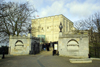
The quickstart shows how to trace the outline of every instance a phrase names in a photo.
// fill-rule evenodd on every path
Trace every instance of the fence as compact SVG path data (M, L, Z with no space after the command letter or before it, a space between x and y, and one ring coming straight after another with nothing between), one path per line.
M32 37L31 40L32 41L31 44L31 49L30 54L36 54L40 52L40 42L39 44L40 40L37 38Z

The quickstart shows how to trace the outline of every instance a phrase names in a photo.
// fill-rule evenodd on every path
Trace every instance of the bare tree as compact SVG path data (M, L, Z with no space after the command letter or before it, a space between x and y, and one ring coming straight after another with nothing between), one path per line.
M2 35L8 36L11 35L15 35L16 33L17 37L20 33L27 33L28 31L28 27L30 23L29 23L31 19L30 19L35 11L37 11L33 8L31 8L33 7L29 5L29 3L20 4L18 3L11 2L5 3L7 2L1 2L0 5L0 33L2 38Z
M12 2L7 3L4 5L7 5L7 9L3 11L4 10L1 10L2 14L6 14L9 16L3 17L0 18L1 19L1 23L2 27L1 25L2 29L1 27L0 32L5 32L9 35L12 34L13 35L17 34L18 37L19 33L24 32L26 32L27 27L29 23L29 19L32 13L36 11L36 10L31 8L27 5L30 5L28 3L20 4Z
M81 30L93 30L90 32L100 33L100 13L98 12L94 14L88 18L83 20L77 21L75 25L76 29ZM92 33L92 35L93 35L93 34Z
M97 48L100 47L100 12L98 12L92 15L88 18L83 20L82 19L80 23L80 21L77 22L79 25L76 24L76 28L80 30L88 30L89 32L89 40L90 46L94 48L95 57L97 54L100 54L100 53L99 53ZM98 56L99 56L100 55L98 55Z

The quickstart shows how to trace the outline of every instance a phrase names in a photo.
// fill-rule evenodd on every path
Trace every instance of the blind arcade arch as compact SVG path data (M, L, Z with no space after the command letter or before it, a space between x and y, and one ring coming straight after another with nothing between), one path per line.
M79 49L79 45L78 41L74 40L76 39L72 39L68 41L67 46L67 50L70 51L78 51Z
M17 40L15 44L15 49L22 49L24 46L23 42L21 40Z

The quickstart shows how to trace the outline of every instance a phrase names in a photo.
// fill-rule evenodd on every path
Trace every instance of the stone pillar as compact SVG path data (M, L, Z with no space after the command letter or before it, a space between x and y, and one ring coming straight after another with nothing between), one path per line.
M59 32L59 34L58 45L57 49L60 55L60 49L59 48L61 47L62 43L62 38L60 37L63 37L63 33L61 32Z
M63 36L62 32L59 32L59 38Z
M28 40L29 52L31 49L31 45L32 39L31 41L32 36L31 33L28 33Z

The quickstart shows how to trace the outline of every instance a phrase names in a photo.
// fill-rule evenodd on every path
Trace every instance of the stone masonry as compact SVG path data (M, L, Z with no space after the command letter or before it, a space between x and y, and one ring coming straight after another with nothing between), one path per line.
M61 56L76 57L77 58L87 58L89 53L89 41L88 32L86 31L82 34L81 33L73 34L75 33L71 34L67 34L69 33L65 34L61 32L59 34L58 49L60 57Z

